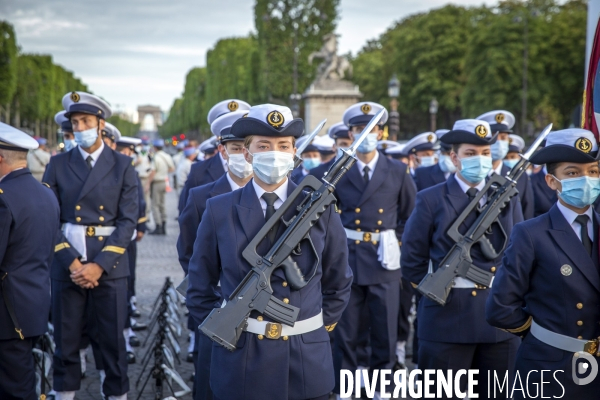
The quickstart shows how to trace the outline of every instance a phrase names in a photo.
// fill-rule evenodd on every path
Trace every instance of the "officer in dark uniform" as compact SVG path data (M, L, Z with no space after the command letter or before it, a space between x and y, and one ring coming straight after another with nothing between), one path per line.
M189 189L213 182L225 174L227 161L221 156L222 147L217 148L219 153L205 161L193 164L184 187L180 196L178 210L181 213L185 207L185 203L189 195ZM219 102L209 110L207 119L210 126L220 116L231 112L246 111L250 109L250 105L242 100L234 99L230 99Z
M264 334L269 318L254 312L250 315L249 324L233 352L213 344L210 371L210 383L216 399L270 400L297 399L327 399L334 385L333 367L327 330L333 329L348 301L352 276L347 260L343 228L334 207L329 207L309 233L320 259L315 277L302 289L294 290L289 287L282 270L276 270L271 279L274 296L301 309L295 327L284 325L279 339L271 339ZM286 177L293 164L296 138L302 135L304 127L301 119L294 119L289 108L270 104L251 107L247 117L238 119L231 128L232 135L246 139L244 152L247 161L253 164L254 178L244 188L209 199L199 228L189 269L190 284L187 294L188 308L197 323L201 323L213 308L220 306L221 298L217 293L217 285L220 280L223 297L227 299L251 267L242 257L242 251L276 209L280 207L296 186ZM293 257L302 272L308 274L315 260L307 243L302 243L299 255ZM268 240L263 240L257 251L262 254L269 248ZM280 223L278 234L285 228Z
M386 150L386 156L389 158L396 160L405 164L408 165L410 161L409 160L409 154L406 153L404 149L405 149L405 145L404 144L400 144L400 145L394 147ZM410 174L410 170L409 168L409 172Z
M513 114L504 110L489 111L475 119L487 121L489 123L493 133L498 133L497 141L492 146L493 172L502 176L506 176L510 172L510 168L503 163L504 159L509 152L510 144L509 136L515 123L515 118ZM534 217L534 194L528 174L523 174L517 182L517 188L519 192L519 197L522 208L523 217L526 220Z
M191 189L184 209L179 218L180 232L177 244L180 264L187 276L189 263L192 256L199 225L206 206L207 199L239 189L247 184L252 177L252 166L245 159L242 151L244 140L231 134L231 125L238 119L243 117L248 111L238 111L225 114L217 118L211 126L212 133L218 138L221 145L222 157L228 162L228 172L214 182L197 187ZM192 344L188 356L195 365L194 396L195 400L204 399L209 400L213 398L209 383L212 342L209 338L199 333L198 328L191 315L188 320L188 328L194 333L191 337Z
M302 164L291 172L290 177L293 183L299 184L309 173L309 171L321 165L321 156L317 147L312 144L308 144L304 149L301 155L301 157L303 160Z
M63 115L67 112L63 110L57 113L54 118L55 122L61 127L61 132L63 136L63 147L62 147L64 151L68 151L75 147L76 145L73 134L72 127L70 120Z
M549 398L589 399L596 398L600 389L600 377L587 384L576 384L573 378L578 372L573 370L574 358L586 353L597 361L598 341L600 334L600 286L598 237L600 216L591 206L600 193L600 175L598 146L593 133L582 129L568 129L549 133L545 146L530 158L533 163L547 165L546 183L552 191L558 193L558 200L547 213L515 226L486 305L486 316L489 323L524 338L517 354L516 365L524 386L528 384L527 392L515 391L514 399L530 398L529 394L542 390L543 396ZM543 370L549 371L543 376Z
M73 92L66 95L72 100L66 115L72 121L77 147L68 152L52 157L43 179L54 192L59 201L62 227L55 249L55 255L52 266L52 316L55 329L56 352L54 358L54 387L57 392L57 400L72 399L80 386L79 341L87 304L91 301L96 324L97 336L106 377L102 387L103 394L110 399L124 399L129 389L124 333L127 316L127 278L129 271L126 249L131 241L138 217L138 191L135 172L131 158L115 152L105 145L100 134L111 111L107 103L96 96L81 92Z
M436 164L429 166L417 168L415 171L414 180L418 191L420 191L427 188L446 181L451 174L455 172L455 167L451 160L450 154L451 150L451 145L446 144L439 139L450 130L444 129L440 129L435 132L438 139L439 149L440 153Z
M409 154L410 163L414 166L415 172L419 168L429 167L435 165L437 162L437 151L439 147L437 144L437 135L432 132L425 132L415 136L406 143L404 148L405 152Z
M335 141L334 145L334 149L336 153L336 157L335 157L330 160L311 170L310 169L310 174L320 179L322 179L325 174L329 169L334 162L337 157L337 154L341 154L341 149L347 149L352 145L352 141L349 136L349 128L342 121L331 126L328 130L328 136Z
M319 135L314 138L312 143L318 150L320 154L321 159L321 163L326 163L335 158L336 156L336 152L334 148L335 146L335 140L328 135Z
M336 372L336 393L339 393L339 376L342 369L354 371L357 367L356 348L361 330L370 330L371 355L369 369L392 369L396 361L395 354L398 324L400 279L399 244L405 223L414 207L416 188L409 174L407 165L387 158L376 150L377 143L384 133L382 127L387 119L387 112L358 149L356 164L340 180L336 188L337 204L346 233L349 252L349 260L354 276L350 301L336 331L334 357ZM371 102L362 102L349 107L343 115L344 124L351 129L349 136L353 140L373 116L382 109L381 105ZM367 327L360 325L361 310L365 305L368 309L369 319Z
M491 145L496 139L487 122L479 120L461 120L456 122L452 130L442 137L442 141L453 146L452 157L458 171L445 182L419 192L414 212L409 219L404 231L401 261L404 278L409 280L415 288L428 272L429 264L436 270L454 243L447 234L448 230L479 190L485 186L485 180L492 168ZM490 291L465 278L457 277L446 304L442 306L426 297L421 298L418 311L419 369L444 370L479 369L478 384L475 389L480 398L487 398L488 371L494 371L502 377L513 368L516 351L519 344L519 339L491 326L485 320L485 301ZM522 211L516 195L500 214L498 220L507 234L511 232L513 225L522 221ZM494 273L500 264L502 254L495 260L486 260L477 244L471 250L473 265ZM488 237L495 249L500 249L504 242L501 229L495 223ZM475 220L478 213L473 212L459 228L463 234Z
M28 135L4 123L0 123L0 222L2 226L0 236L0 399L36 400L36 376L32 350L37 339L47 331L50 306L50 266L54 253L55 241L59 226L59 207L55 197L49 189L35 180L27 167L27 151L38 148L38 143Z

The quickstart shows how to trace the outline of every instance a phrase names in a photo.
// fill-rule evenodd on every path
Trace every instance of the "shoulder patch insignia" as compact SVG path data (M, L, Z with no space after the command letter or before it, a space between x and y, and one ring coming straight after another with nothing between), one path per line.
M47 187L50 188L50 185L44 182L42 182L42 186L43 185Z

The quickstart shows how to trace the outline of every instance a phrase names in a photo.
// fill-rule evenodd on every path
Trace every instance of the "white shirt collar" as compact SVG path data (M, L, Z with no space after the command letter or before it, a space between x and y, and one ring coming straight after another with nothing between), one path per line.
M231 187L232 191L234 191L241 188L231 177L229 171L227 174L226 172L227 179Z
M357 162L356 164L358 168L361 175L363 174L363 169L364 171L365 166L368 166L370 170L369 173L369 178L372 178L372 176L379 158L379 151L376 151L375 155L372 160L368 163L366 164L359 159L357 157Z
M275 201L274 206L277 210L283 203L287 199L287 195L289 182L288 178L286 176L284 183L276 189L273 193L278 195L279 199ZM267 205L265 200L261 197L266 191L257 184L254 178L252 180L253 187L255 191L260 203L264 213L266 213L266 209Z
M587 215L589 218L587 225L588 230L588 234L590 234L592 240L594 235L593 228L593 205L589 207L587 211L582 214L578 214L574 211L566 207L559 201L557 201L557 206L566 220L573 229L578 238L581 240L581 225L574 220L580 215Z
M100 156L105 146L104 142L105 141L101 140L101 145L97 150L92 153L91 154L85 151L81 146L77 146L84 160L85 161L89 155L90 156L92 157L92 167L93 167Z
M219 156L225 172L229 171L228 170L228 164L227 160L224 159L221 153L222 152L218 152L218 156Z
M496 173L498 175L502 175L501 173L503 165L503 162L500 162L499 166L496 168L491 170L488 176L490 176L494 173Z
M454 177L455 179L458 183L464 193L468 193L466 192L472 187L459 178L457 174L455 174ZM481 191L484 187L486 183L485 179L484 179L476 186L474 187L479 191Z

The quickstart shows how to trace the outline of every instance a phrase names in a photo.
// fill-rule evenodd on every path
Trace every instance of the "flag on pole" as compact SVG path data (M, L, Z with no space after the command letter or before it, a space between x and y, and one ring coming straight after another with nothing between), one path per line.
M582 128L589 130L593 133L597 140L599 139L600 115L600 28L600 23L596 28L590 55L588 70L583 97L582 118Z

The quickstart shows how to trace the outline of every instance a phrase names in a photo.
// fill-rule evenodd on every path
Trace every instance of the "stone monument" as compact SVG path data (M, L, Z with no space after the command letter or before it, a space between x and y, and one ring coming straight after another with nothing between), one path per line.
M337 55L337 37L334 33L326 35L323 39L323 46L319 51L311 53L308 62L312 64L314 58L323 60L317 69L317 77L303 95L305 102L305 123L308 131L312 130L322 119L327 118L326 128L342 120L343 113L349 106L357 102L362 96L359 90L358 86L344 79L352 74L352 66L346 58Z

